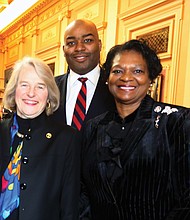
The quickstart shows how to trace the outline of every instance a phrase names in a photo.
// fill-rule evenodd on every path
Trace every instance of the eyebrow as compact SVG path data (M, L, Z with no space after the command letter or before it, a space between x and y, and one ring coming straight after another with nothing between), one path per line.
M82 35L82 38L89 37L89 36L93 36L94 38L94 35L90 33L88 34ZM66 39L66 40L75 39L77 37L72 36L68 36Z
M26 83L30 84L30 82L26 80L22 80L18 83ZM37 85L45 85L46 87L46 83L44 82L37 82Z

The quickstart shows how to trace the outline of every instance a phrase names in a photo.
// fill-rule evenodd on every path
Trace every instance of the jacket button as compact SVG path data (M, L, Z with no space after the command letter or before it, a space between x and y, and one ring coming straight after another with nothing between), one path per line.
M24 158L23 156L22 163L24 164L28 164L29 160L26 156Z
M31 135L27 134L29 135L26 135L24 136L26 140L30 140L32 138Z
M25 183L21 183L20 185L20 189L23 190L25 190L27 188L27 184Z

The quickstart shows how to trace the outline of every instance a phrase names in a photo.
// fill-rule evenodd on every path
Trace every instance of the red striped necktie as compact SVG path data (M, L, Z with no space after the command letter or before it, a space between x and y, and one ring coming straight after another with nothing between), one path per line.
M72 126L76 128L80 131L81 127L85 117L86 113L86 96L87 92L86 87L86 81L89 79L85 78L82 77L77 79L82 83L81 88L77 97L76 103L75 105L72 121L71 127Z

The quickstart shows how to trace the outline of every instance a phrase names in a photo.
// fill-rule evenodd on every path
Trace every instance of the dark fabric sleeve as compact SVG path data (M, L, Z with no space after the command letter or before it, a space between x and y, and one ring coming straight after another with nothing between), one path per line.
M90 220L91 218L90 203L89 201L87 189L84 182L82 169L83 165L82 166L84 159L85 161L85 150L87 147L91 137L92 138L93 138L92 125L90 121L88 121L84 127L81 130L82 145L81 150L81 174L80 193L79 210L79 219L82 220Z
M172 135L174 139L172 146L173 149L171 149L173 160L173 166L172 170L173 174L173 181L175 192L175 198L176 204L167 217L166 220L181 220L179 219L188 220L190 219L190 114L188 110L187 112L179 117L179 119L176 119L176 124L175 129L173 129L174 127L169 128L174 130L174 135Z
M91 219L90 206L87 192L84 184L82 180L81 181L81 190L80 195L79 210L79 219L82 220L89 220Z
M63 159L65 170L63 177L63 183L61 201L62 206L62 210L61 219L64 220L78 220L78 209L79 205L78 204L80 192L80 153L81 145L80 140L76 133L73 133L73 135L69 134L70 136L70 140L69 138L68 143L63 143L63 148L65 144L67 148L66 156ZM64 135L68 136L67 132Z

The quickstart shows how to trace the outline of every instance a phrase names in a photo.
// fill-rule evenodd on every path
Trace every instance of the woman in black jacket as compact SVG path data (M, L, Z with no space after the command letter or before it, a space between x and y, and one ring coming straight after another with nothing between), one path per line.
M115 99L117 111L105 113L88 122L84 134L84 145L82 151L82 175L83 191L81 195L81 219L85 218L87 210L86 205L89 201L89 205L91 212L91 219L96 220L167 220L165 219L185 220L190 219L190 112L187 108L155 101L147 94L150 85L156 78L162 70L162 67L156 53L148 47L146 43L136 40L132 40L123 44L113 47L109 52L104 66L109 76L108 81L109 89Z
M11 77L6 87L3 100L5 108L11 109L14 113L10 119L4 119L0 125L0 172L1 176L0 193L0 219L15 220L73 220L77 219L78 209L79 183L79 157L80 143L75 137L75 131L70 126L57 124L53 123L50 116L59 107L59 92L50 69L47 64L36 58L26 57L15 64Z

